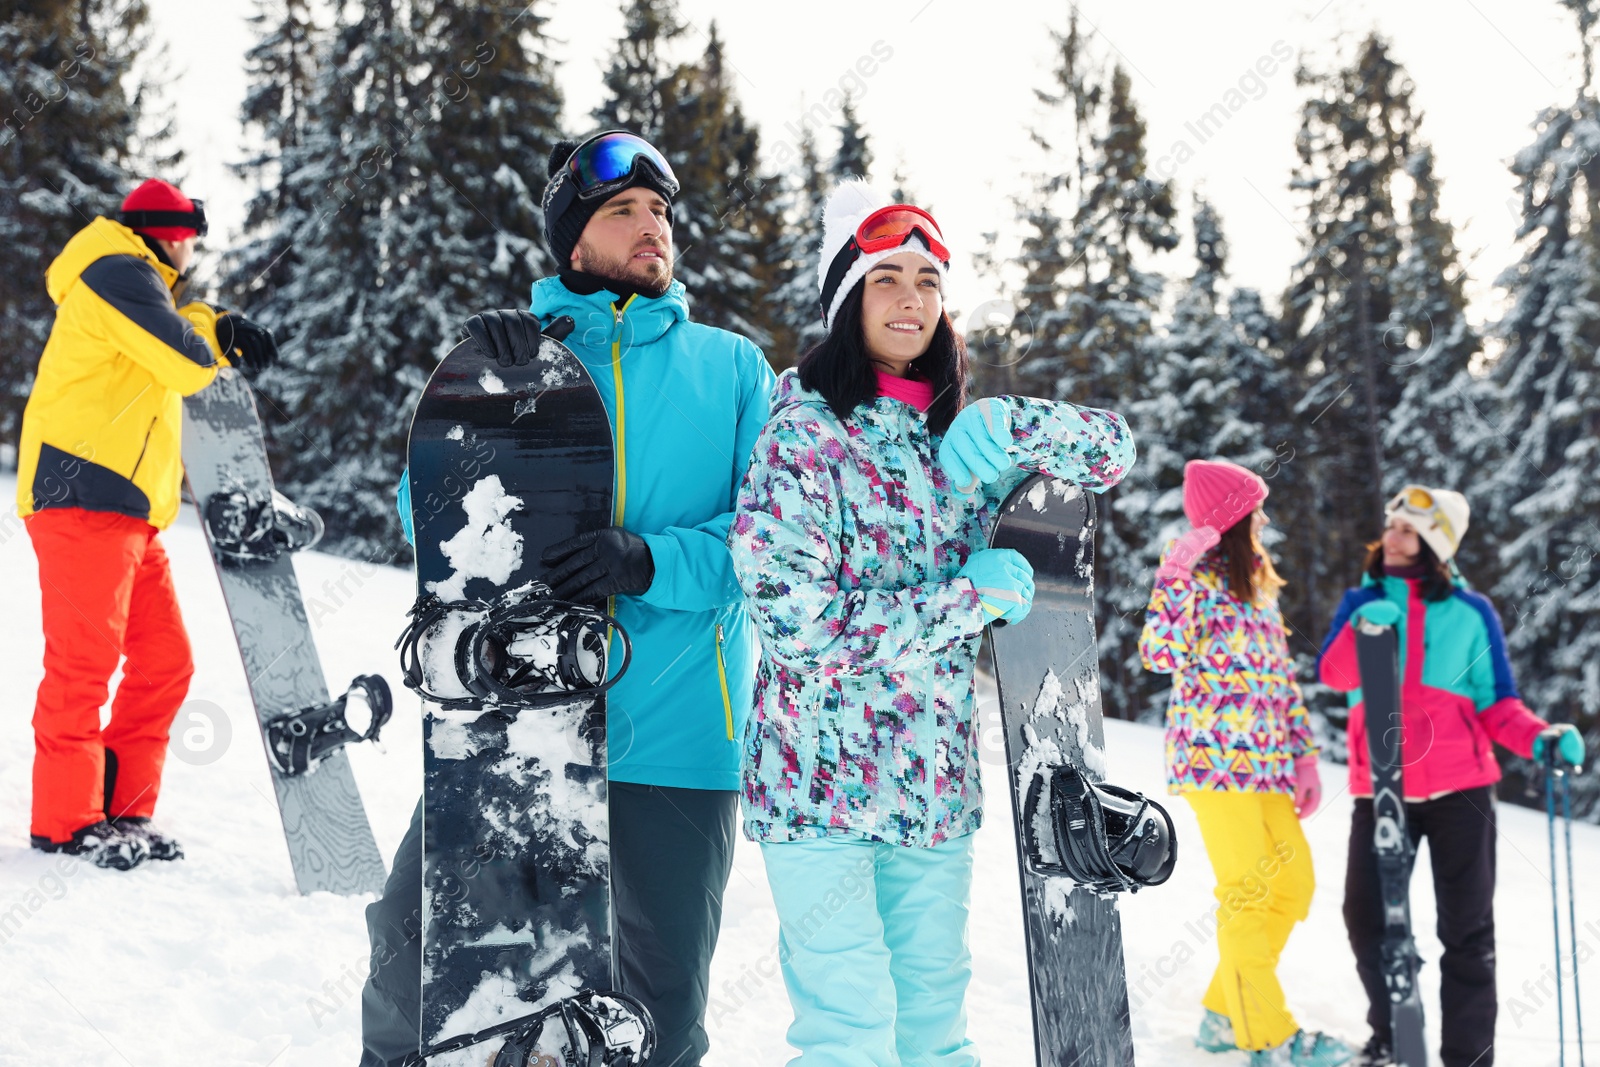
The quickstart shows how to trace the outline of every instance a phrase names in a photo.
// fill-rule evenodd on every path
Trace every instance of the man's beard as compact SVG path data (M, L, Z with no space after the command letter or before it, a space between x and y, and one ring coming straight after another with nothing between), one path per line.
M665 294L673 279L673 263L671 248L656 248L661 258L656 261L642 261L633 259L632 254L625 258L611 258L598 253L593 247L580 242L578 246L580 268L583 272L602 279L615 281L631 286L647 297L655 298Z

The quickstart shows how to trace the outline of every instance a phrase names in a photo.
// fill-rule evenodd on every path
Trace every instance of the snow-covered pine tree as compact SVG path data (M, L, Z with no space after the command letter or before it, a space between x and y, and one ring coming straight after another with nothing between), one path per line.
M1591 759L1600 746L1600 581L1600 479L1600 275L1600 106L1593 80L1594 30L1600 18L1596 0L1564 0L1579 22L1584 81L1573 103L1548 108L1534 121L1535 139L1515 157L1512 167L1522 197L1521 258L1499 277L1511 307L1492 329L1505 347L1490 369L1498 401L1493 432L1475 444L1496 458L1477 467L1475 480L1463 486L1474 506L1474 536L1487 537L1498 550L1499 576L1492 595L1508 629L1509 648L1522 696L1535 712L1553 721L1575 721L1586 733ZM1591 821L1600 817L1600 785L1591 774L1574 779L1578 807ZM1503 790L1514 798L1528 767L1514 759Z
M490 307L527 307L532 282L557 270L544 244L541 203L550 151L561 138L562 97L539 3L513 7L432 3L428 35L430 52L425 101L438 109L439 120L426 126L427 153L437 169L423 176L434 202L447 205L453 221L435 234L429 270L437 300L450 310L443 326L446 336L471 313Z
M319 61L328 45L312 18L309 0L256 0L256 10L248 19L257 41L244 55L249 81L240 114L251 152L232 169L254 189L247 204L243 231L227 253L220 289L222 303L258 314L269 326L277 309L272 305L276 291L298 268L299 260L292 237L318 210L318 197L297 203L289 199L292 192L315 192L309 186L282 181L282 159L302 146Z
M1398 403L1386 417L1383 442L1385 455L1385 496L1408 483L1453 487L1470 484L1476 470L1464 443L1488 427L1488 410L1471 367L1484 348L1478 331L1467 319L1466 273L1455 243L1454 226L1440 214L1440 188L1431 148L1422 144L1403 164L1412 186L1403 231L1403 247L1391 278L1392 302L1388 321L1382 325L1383 359L1402 385ZM1479 575L1485 541L1470 538L1463 546L1459 562L1469 574Z
M709 28L705 51L696 63L675 60L687 28L673 0L627 0L624 6L624 30L604 76L607 95L593 115L602 128L626 128L652 141L672 164L681 186L675 206L676 277L685 284L695 320L739 332L764 346L771 343L777 325L767 290L777 281L773 261L782 226L778 214L776 181L759 172L759 130L743 116L734 88L735 75L714 22Z
M147 38L148 11L142 0L29 0L0 0L0 96L8 109L0 118L0 239L7 251L7 269L0 272L0 425L0 442L14 448L20 433L20 421L37 362L55 317L43 280L47 266L69 238L97 215L112 215L138 176L126 169L138 163L140 115L131 76Z
M1024 245L1015 267L1025 280L1017 320L1025 355L1016 370L1022 384L1039 395L1123 411L1145 391L1144 372L1152 359L1153 317L1163 295L1164 279L1144 266L1150 255L1173 249L1178 242L1170 183L1152 178L1147 168L1144 122L1134 101L1130 77L1119 63L1104 73L1073 5L1066 34L1051 33L1057 51L1049 88L1035 94L1048 111L1033 137L1045 154L1032 194L1023 199ZM1097 618L1106 713L1131 718L1146 706L1154 686L1139 664L1137 642L1160 544L1152 544L1155 525L1145 513L1156 496L1137 466L1123 485L1099 498Z
M854 96L847 96L842 104L838 123L835 128L839 135L839 142L830 170L835 180L851 177L861 178L871 181L873 158L868 136L856 112Z
M626 0L623 6L624 26L603 78L605 97L593 114L599 129L626 129L650 140L659 137L674 102L678 64L671 56L687 27L680 15L675 0ZM668 146L659 146L669 159L677 163Z
M461 321L479 309L525 305L527 285L548 268L537 239L541 226L537 203L561 98L548 69L541 17L519 9L459 8L430 0L365 0L342 9L307 107L300 142L284 149L280 164L284 202L311 205L315 213L283 219L296 266L263 306L251 308L279 332L285 354L280 369L264 380L276 402L267 408L275 472L288 493L324 512L332 546L348 553L387 557L401 550L392 499L414 400L438 359L458 340Z
M1306 194L1301 259L1294 265L1283 308L1289 364L1305 385L1294 411L1304 428L1294 443L1317 516L1286 544L1286 573L1298 577L1305 600L1301 625L1320 625L1330 618L1343 590L1356 580L1363 547L1381 531L1391 464L1385 457L1382 432L1400 398L1404 377L1384 348L1384 335L1395 307L1395 279L1404 245L1394 186L1414 152L1422 149L1410 78L1383 38L1374 33L1363 39L1352 62L1329 73L1300 67L1295 80L1307 93L1296 143L1299 158L1291 187Z
M782 267L781 280L774 296L777 320L773 345L765 351L772 365L779 369L791 366L824 336L819 307L818 263L822 232L822 210L832 184L821 165L814 129L804 123L796 151L796 163L782 178L781 217L784 225L776 257Z
M770 268L781 223L777 221L777 181L759 171L759 129L744 117L734 90L735 72L727 61L715 22L710 25L706 50L698 63L681 65L676 72L672 107L665 115L659 143L672 162L681 186L674 207L675 274L687 288L694 320L738 332L765 347L772 342L776 316L766 283L775 281Z

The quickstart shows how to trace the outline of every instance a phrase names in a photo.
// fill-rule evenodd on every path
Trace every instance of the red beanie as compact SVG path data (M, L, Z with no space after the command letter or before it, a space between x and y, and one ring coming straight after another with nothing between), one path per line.
M146 180L127 196L121 207L121 221L137 232L159 240L180 241L203 234L206 228L203 209L172 184L156 178Z
M1225 461L1194 460L1187 463L1184 470L1183 503L1185 513L1194 527L1208 526L1222 533L1252 512L1268 496L1268 486L1260 476L1240 465Z

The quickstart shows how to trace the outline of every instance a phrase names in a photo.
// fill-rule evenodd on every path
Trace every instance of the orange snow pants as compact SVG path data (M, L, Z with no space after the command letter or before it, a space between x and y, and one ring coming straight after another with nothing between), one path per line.
M45 644L43 680L39 686L33 721L36 743L33 777L32 835L65 842L73 832L109 816L150 817L155 806L170 728L194 674L190 645L181 618L167 558L155 528L143 520L114 513L59 507L30 514L25 521L39 564ZM101 712L119 661L124 667L107 726L101 729Z
M1309 848L1289 794L1199 791L1184 794L1194 811L1216 880L1219 964L1202 1002L1204 1008L1230 1017L1237 1046L1248 1052L1276 1047L1294 1035L1300 1027L1289 1009L1276 973L1279 958L1295 925L1307 917L1314 891L1314 871Z

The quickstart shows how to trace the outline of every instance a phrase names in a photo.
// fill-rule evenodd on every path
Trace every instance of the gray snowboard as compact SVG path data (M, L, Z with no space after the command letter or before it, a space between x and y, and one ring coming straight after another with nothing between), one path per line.
M1028 866L1022 818L1028 786L1042 767L1070 763L1096 782L1106 777L1093 600L1093 538L1095 518L1092 499L1078 485L1036 475L1013 492L1002 506L991 537L991 547L1019 550L1033 566L1036 590L1030 613L1022 622L989 629L1005 736L1010 788L1015 811L1037 1060L1039 1067L1132 1067L1134 1059L1120 920L1115 895L1078 888L1069 878L1037 874Z
M233 562L220 553L208 529L207 536L240 650L259 724L283 713L329 702L329 694L289 553L270 561ZM300 893L322 890L345 894L381 891L386 875L346 754L338 750L305 774L285 778L268 760L296 881ZM185 400L182 452L188 485L205 529L205 505L214 493L242 490L252 496L270 500L272 480L252 390L240 372L224 368L210 386Z

